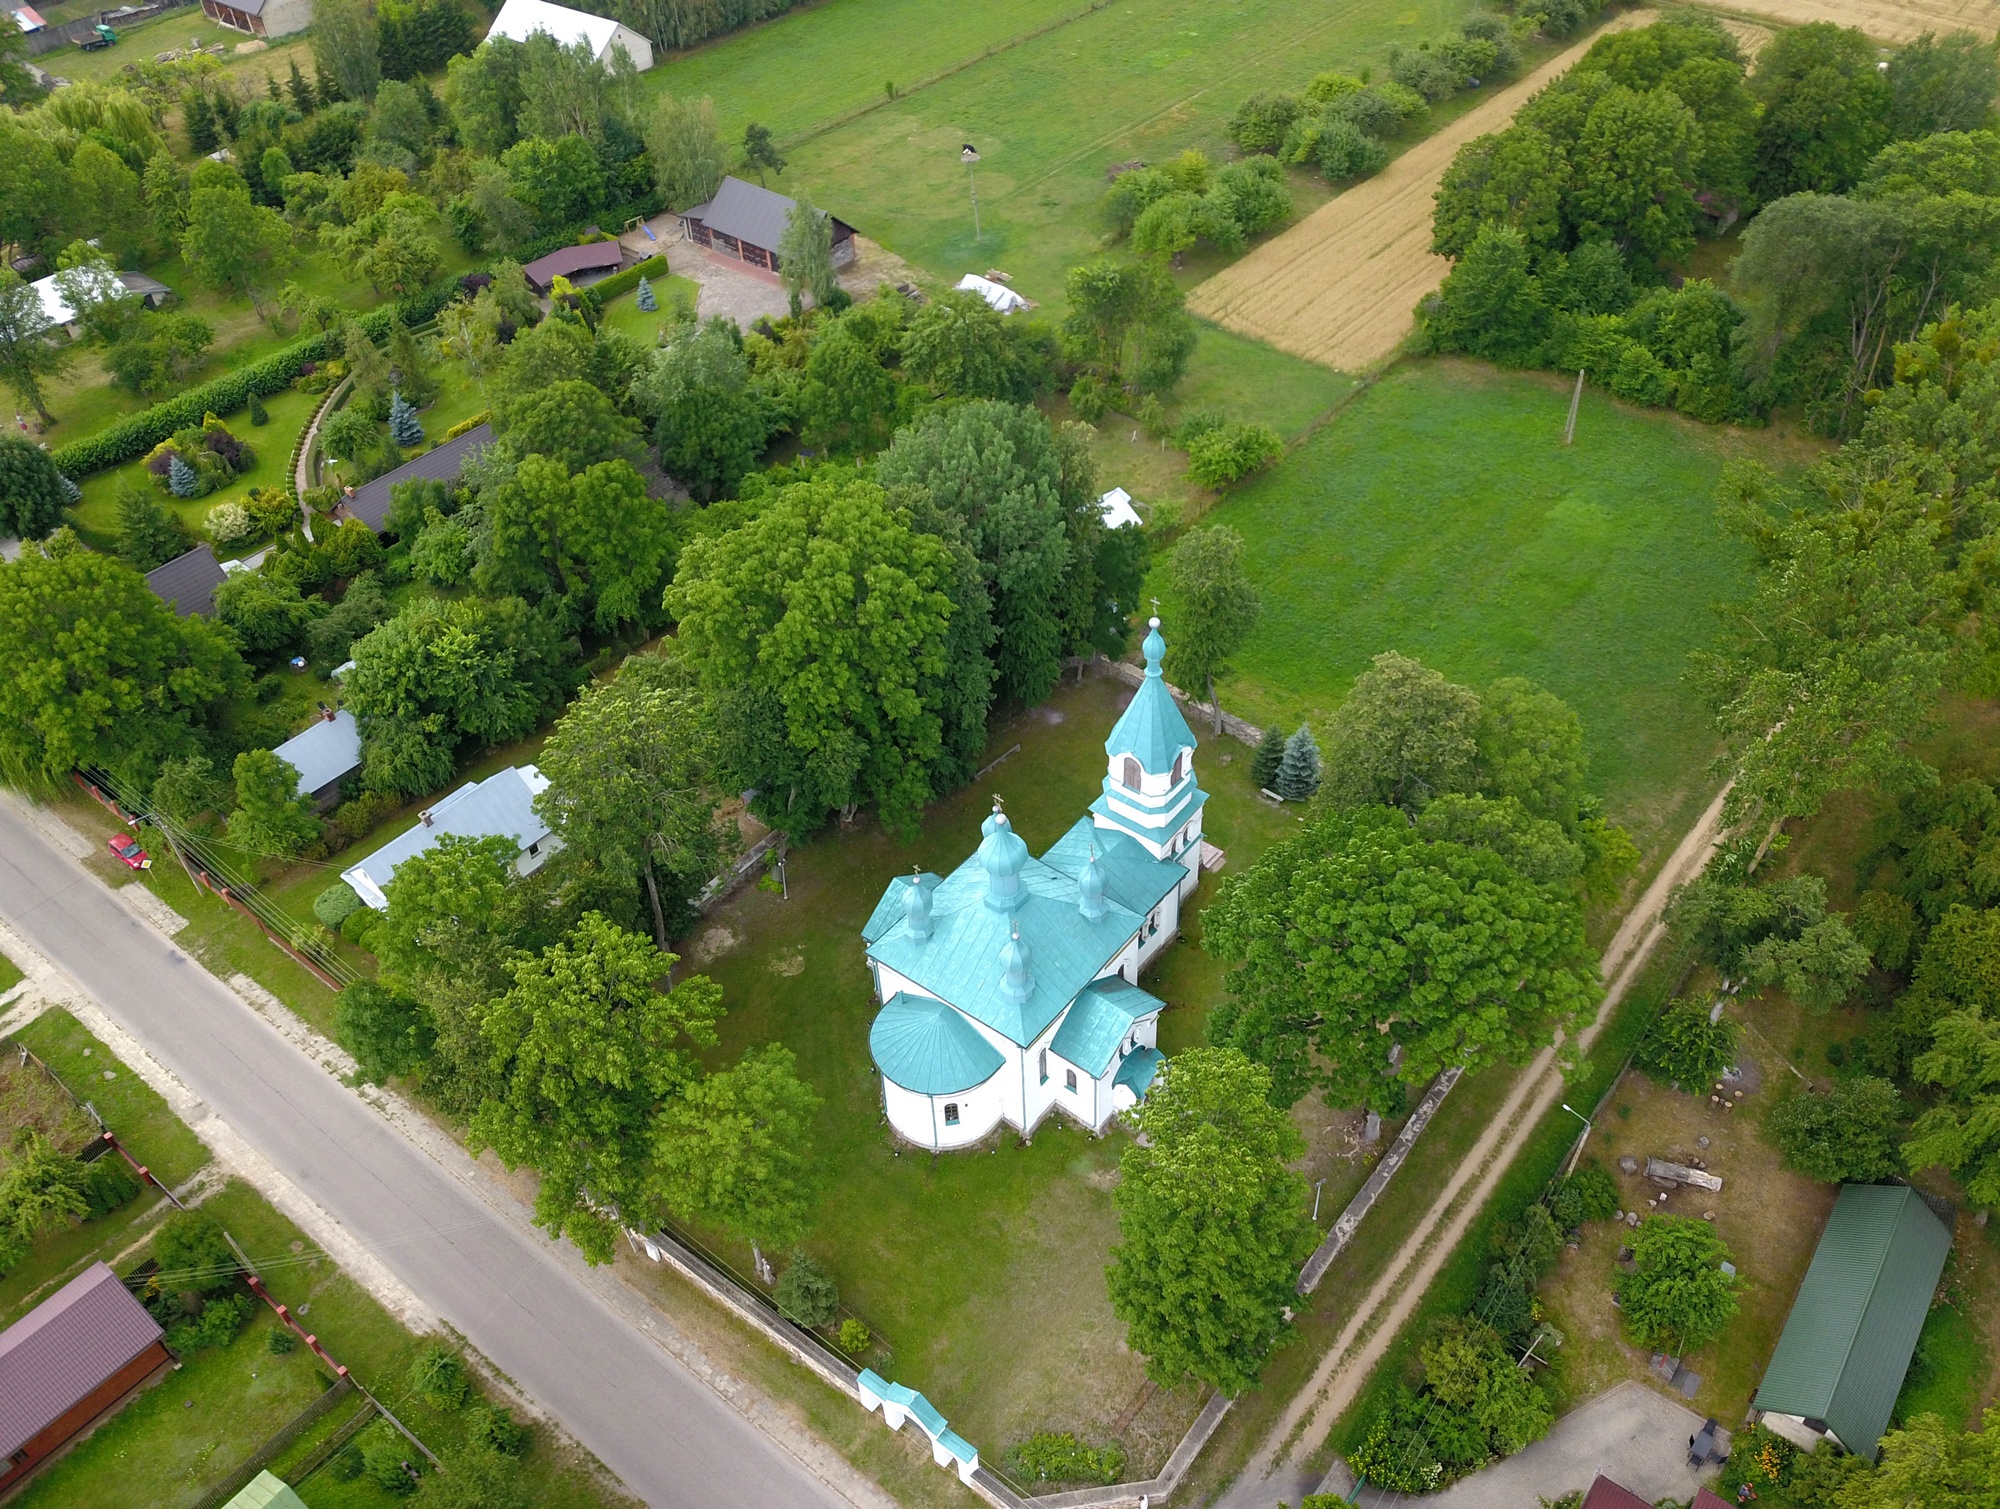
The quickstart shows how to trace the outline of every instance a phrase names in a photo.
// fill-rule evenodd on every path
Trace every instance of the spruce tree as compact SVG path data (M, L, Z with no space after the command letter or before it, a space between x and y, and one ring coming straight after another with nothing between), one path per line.
M266 71L266 87L269 100L274 103L283 104L283 95L274 75Z
M78 484L65 474L57 472L57 481L66 504L72 507L82 501L82 491Z
M642 275L638 283L636 304L640 311L650 313L657 312L658 302L649 279Z
M150 490L127 481L120 484L117 497L119 552L141 571L148 571L184 553L192 544L187 528L178 516L168 511Z
M1275 790L1275 784L1286 747L1286 736L1274 726L1266 730L1253 756L1251 771L1254 784L1261 789Z
M421 445L425 437L414 408L397 392L392 393L388 423L392 440L399 446L408 447Z
M185 97L183 117L185 129L191 150L198 155L206 155L216 150L219 143L213 109L207 94L197 91Z
M177 497L185 499L195 497L199 489L199 478L193 467L178 454L174 454L170 461L168 477L169 490Z
M318 104L311 84L304 78L295 56L290 63L290 76L286 87L293 103L302 115L310 115Z
M1308 726L1304 724L1286 741L1283 755L1276 777L1276 791L1288 801L1301 802L1310 799L1318 790L1321 779L1321 762L1319 750Z
M269 415L259 395L253 393L249 396L248 405L248 416L253 426L261 426L267 424L269 420Z

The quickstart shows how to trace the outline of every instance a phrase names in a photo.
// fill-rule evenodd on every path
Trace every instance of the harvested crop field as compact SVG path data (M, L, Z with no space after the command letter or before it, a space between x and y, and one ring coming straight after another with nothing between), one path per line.
M1593 38L1580 42L1393 160L1383 172L1336 197L1300 223L1196 287L1189 296L1189 309L1204 318L1297 356L1352 373L1365 370L1391 356L1413 329L1413 306L1441 283L1451 264L1430 251L1434 192L1461 145L1504 127L1523 102L1583 56ZM1615 17L1598 35L1648 23L1656 13L1638 10Z
M1992 0L1736 0L1727 11L1766 18L1788 26L1821 20L1859 29L1879 41L1897 43L1912 41L1927 31L1940 35L1957 30L1970 30L1990 39L2000 32L2000 4Z

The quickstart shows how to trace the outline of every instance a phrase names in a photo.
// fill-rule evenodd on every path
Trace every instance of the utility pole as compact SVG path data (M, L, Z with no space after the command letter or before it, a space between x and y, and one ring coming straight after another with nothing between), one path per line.
M976 180L973 170L975 165L980 159L980 154L970 143L962 145L961 158L968 170L968 181L975 227L975 244L979 243L981 236L976 190Z
M1564 441L1565 447L1573 444L1574 432L1580 404L1581 393L1584 382L1585 370L1579 369L1565 428Z

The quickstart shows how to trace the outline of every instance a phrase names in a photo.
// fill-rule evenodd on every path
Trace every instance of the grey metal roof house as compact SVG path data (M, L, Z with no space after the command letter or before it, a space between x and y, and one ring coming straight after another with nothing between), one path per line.
M27 1480L37 1467L173 1362L161 1328L101 1260L85 1270L0 1334L0 1497Z
M179 616L213 616L215 590L227 579L210 546L203 544L147 573L145 579L148 586L156 595L173 607Z
M352 713L327 709L308 727L272 751L298 771L298 794L312 799L319 810L330 808L338 799L342 781L361 767L361 744L358 725Z
M438 480L449 484L457 480L468 452L493 442L494 435L490 424L481 424L461 435L445 442L388 473L363 485L341 500L341 507L349 516L359 519L378 534L384 531L391 500L391 488L399 483L414 480Z
M574 280L581 274L592 272L615 272L623 261L623 250L619 243L614 240L565 247L523 265L523 276L537 295L547 295L555 277L562 276Z
M1810 1450L1824 1436L1852 1453L1872 1458L1888 1425L1953 1240L1952 1227L1912 1187L1847 1185L1841 1189L1754 1401L1771 1430Z
M513 840L519 849L513 868L520 875L532 874L561 844L534 809L534 799L550 784L534 765L505 768L482 782L466 784L420 814L417 824L341 874L366 904L378 910L388 910L386 889L399 865L415 855L426 852L446 835L480 838L500 836Z
M752 265L777 272L781 266L777 248L796 201L733 176L726 176L712 201L679 213L684 233L696 244L726 253ZM832 226L832 262L835 267L845 266L856 258L855 228L821 210Z

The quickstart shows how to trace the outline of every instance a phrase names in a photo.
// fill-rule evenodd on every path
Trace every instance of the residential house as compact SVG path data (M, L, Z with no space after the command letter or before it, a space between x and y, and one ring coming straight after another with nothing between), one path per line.
M615 51L622 48L638 71L648 71L654 64L653 44L640 34L610 19L541 0L505 0L487 34L488 39L501 37L524 43L535 33L548 34L567 47L582 41L600 64L610 69Z
M202 544L147 573L145 579L148 587L182 617L193 616L212 617L214 612L214 592L227 578L227 574L217 560L210 546Z
M320 714L307 728L275 748L274 753L298 771L298 795L312 799L316 810L323 812L338 804L342 782L361 768L361 745L358 725L352 713L322 706Z
M484 780L464 785L421 813L416 824L341 874L366 904L378 910L388 910L386 889L398 867L407 859L430 850L446 835L474 838L505 837L517 846L514 870L519 876L534 873L561 844L534 809L534 799L550 784L534 765L507 768Z
M106 1264L99 1260L0 1334L0 1498L10 1495L45 1462L174 1364L160 1327Z
M396 484L413 480L437 480L449 486L456 482L468 453L493 442L494 437L491 425L482 423L461 435L445 441L401 466L356 488L341 499L340 510L345 516L358 519L378 534L384 532L391 501L391 490Z

